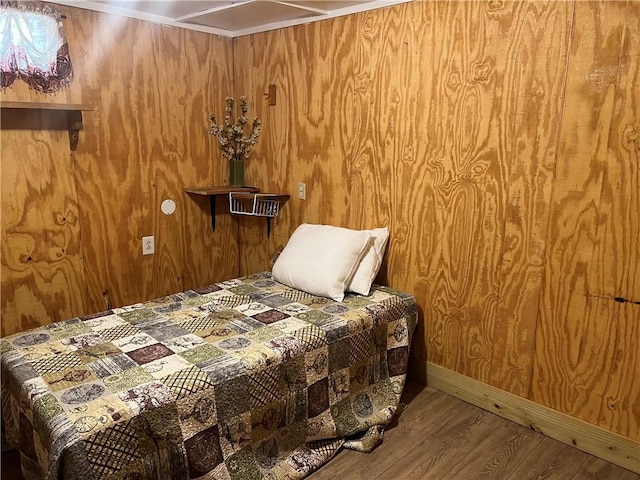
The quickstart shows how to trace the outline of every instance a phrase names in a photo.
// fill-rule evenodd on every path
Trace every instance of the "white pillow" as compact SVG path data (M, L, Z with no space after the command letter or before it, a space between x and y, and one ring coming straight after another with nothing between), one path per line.
M371 236L370 231L360 231L326 225L301 224L294 232L272 268L273 280L312 294L331 298L336 301L343 301L346 288L357 268L363 255L370 246Z
M372 284L376 277L381 266L389 236L389 231L387 227L370 230L373 241L369 249L364 255L347 289L346 290L364 295L369 295Z

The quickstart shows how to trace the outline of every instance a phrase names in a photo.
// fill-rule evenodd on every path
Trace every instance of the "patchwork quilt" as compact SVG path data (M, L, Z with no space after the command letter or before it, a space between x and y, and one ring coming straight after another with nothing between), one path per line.
M25 478L108 479L301 479L329 460L342 447L371 451L381 440L383 430L395 414L405 381L411 336L415 326L417 308L414 296L376 285L369 296L349 295L340 303L296 290L273 281L269 271L146 302L61 322L1 339L3 443L19 449Z

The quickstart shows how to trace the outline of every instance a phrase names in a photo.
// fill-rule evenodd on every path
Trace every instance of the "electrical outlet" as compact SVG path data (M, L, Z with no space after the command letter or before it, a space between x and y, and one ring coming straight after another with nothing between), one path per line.
M298 199L305 200L306 198L306 183L298 183Z
M145 236L143 237L142 238L142 251L143 255L155 254L155 240L154 236Z

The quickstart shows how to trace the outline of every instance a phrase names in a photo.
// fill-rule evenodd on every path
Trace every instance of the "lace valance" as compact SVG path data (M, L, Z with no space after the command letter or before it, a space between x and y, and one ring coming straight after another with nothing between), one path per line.
M61 22L63 17L48 5L35 5L24 2L0 2L0 86L4 88L9 87L18 77L27 82L31 88L44 93L55 92L72 80L73 72L67 43L64 37Z

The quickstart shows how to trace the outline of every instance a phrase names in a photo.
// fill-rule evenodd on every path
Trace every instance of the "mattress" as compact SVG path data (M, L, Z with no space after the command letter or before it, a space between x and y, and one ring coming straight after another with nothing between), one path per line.
M369 296L348 294L342 303L316 296L274 282L269 271L89 316L67 320L1 339L3 443L19 450L25 478L104 479L257 479L302 478L322 466L342 447L371 451L382 439L384 428L396 413L406 376L411 336L415 326L417 306L413 295L374 285Z

